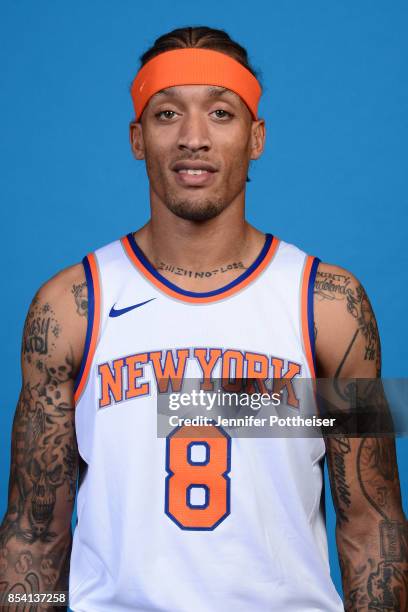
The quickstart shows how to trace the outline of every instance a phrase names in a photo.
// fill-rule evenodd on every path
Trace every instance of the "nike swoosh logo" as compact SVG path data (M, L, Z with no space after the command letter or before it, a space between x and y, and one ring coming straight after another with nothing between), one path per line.
M150 299L145 301L137 304L120 309L115 309L115 305L113 305L110 311L109 316L110 317L118 317L126 313L142 306L157 298L152 298Z

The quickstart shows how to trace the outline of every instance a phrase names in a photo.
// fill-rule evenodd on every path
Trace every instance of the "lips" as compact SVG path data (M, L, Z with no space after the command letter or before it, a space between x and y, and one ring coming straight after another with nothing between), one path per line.
M217 170L213 165L207 162L199 160L181 160L172 165L172 170L176 172L187 170L201 170L209 172L216 172Z
M200 187L209 185L214 179L217 169L210 163L198 160L187 160L185 161L177 161L172 167L172 169L175 173L177 182L184 187Z

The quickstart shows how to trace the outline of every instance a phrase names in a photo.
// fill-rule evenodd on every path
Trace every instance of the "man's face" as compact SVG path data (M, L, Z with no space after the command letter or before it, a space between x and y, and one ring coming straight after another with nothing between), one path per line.
M262 153L264 141L264 121L253 121L250 112L238 95L224 88L199 85L187 85L168 88L157 93L151 98L142 115L141 123L131 123L131 143L135 156L139 159L145 159L151 190L155 196L179 217L195 221L211 219L222 212L244 189L250 160L258 158Z

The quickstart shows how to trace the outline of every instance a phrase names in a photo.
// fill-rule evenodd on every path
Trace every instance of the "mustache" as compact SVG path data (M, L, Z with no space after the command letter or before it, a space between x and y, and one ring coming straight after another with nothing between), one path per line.
M188 168L201 168L211 172L215 172L219 170L219 166L215 164L206 157L197 155L189 156L184 155L174 160L173 160L169 167L172 170L179 170L185 166Z

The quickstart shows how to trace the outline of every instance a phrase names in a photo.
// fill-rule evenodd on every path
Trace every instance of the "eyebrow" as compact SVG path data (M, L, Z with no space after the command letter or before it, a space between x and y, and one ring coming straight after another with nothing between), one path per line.
M230 90L224 87L218 86L211 86L207 88L209 97L214 98L220 97L224 95L231 95L235 96L236 94ZM176 92L174 91L174 87L168 87L170 88L165 88L155 93L152 97L153 98L160 96L176 97Z
M225 94L230 95L230 94L235 95L232 91L224 87L220 87L216 86L218 87L209 87L208 92L209 96L212 97L217 97L221 96Z

